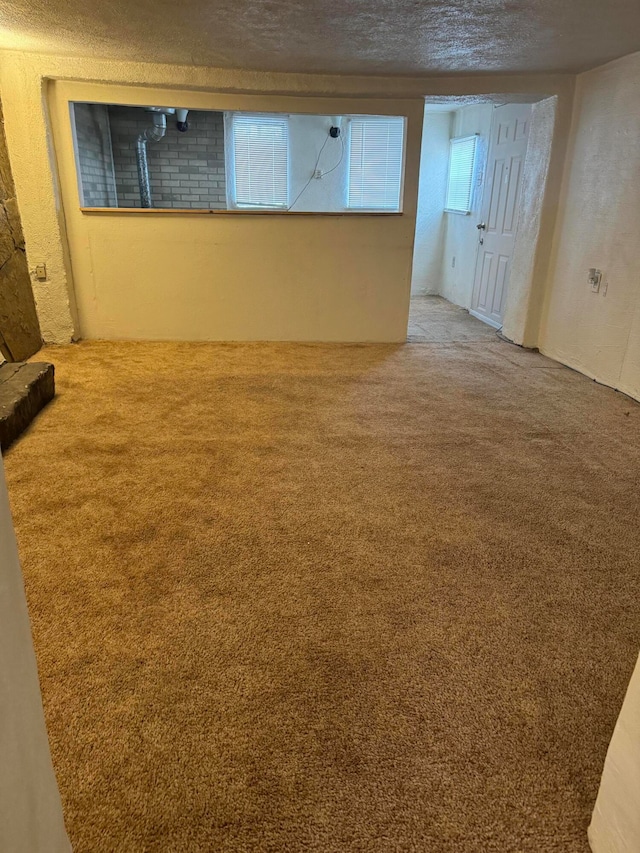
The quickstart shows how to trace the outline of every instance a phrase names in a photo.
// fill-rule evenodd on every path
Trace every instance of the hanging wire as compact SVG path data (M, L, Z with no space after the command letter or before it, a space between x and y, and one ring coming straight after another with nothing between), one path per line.
M320 150L310 177L295 199L288 208L290 212L309 186L314 177L319 165L322 154L331 136L328 134ZM344 141L341 133L340 138L342 147L340 159L337 164L328 171L324 173L323 177L328 174L336 170L341 164L344 157L344 149L345 151Z

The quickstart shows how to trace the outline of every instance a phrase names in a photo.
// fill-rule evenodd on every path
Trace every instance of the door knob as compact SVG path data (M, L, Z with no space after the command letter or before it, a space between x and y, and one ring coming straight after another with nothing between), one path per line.
M482 222L477 225L477 229L480 230L486 230L486 223Z

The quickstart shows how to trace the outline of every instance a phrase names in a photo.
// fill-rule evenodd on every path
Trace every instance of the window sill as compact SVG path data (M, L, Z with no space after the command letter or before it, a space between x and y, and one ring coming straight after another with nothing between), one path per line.
M402 211L361 211L355 210L333 211L301 211L278 209L214 209L200 208L196 209L166 208L135 208L113 207L80 207L81 213L90 214L121 214L154 215L158 214L197 215L248 216L303 216L326 217L356 217L360 216L375 217L404 216Z
M444 211L446 213L458 215L463 216L469 216L471 215L471 211L465 211L450 209L445 208Z

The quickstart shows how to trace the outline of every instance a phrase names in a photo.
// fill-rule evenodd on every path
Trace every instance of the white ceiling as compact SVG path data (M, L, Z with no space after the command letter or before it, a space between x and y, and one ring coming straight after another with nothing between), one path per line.
M29 49L66 54L256 70L352 74L415 75L460 73L577 72L640 49L640 0L404 0L145 0L3 0L0 10L0 47Z

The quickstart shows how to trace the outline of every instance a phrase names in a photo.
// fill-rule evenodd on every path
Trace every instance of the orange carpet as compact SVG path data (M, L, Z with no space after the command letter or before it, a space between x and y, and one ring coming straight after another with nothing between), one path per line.
M75 853L166 851L428 851L432 853L567 853L587 850L586 831L609 739L640 644L640 524L640 406L531 352L490 342L388 346L122 344L88 343L40 352L56 365L58 396L7 454L6 471L22 558L53 756Z

